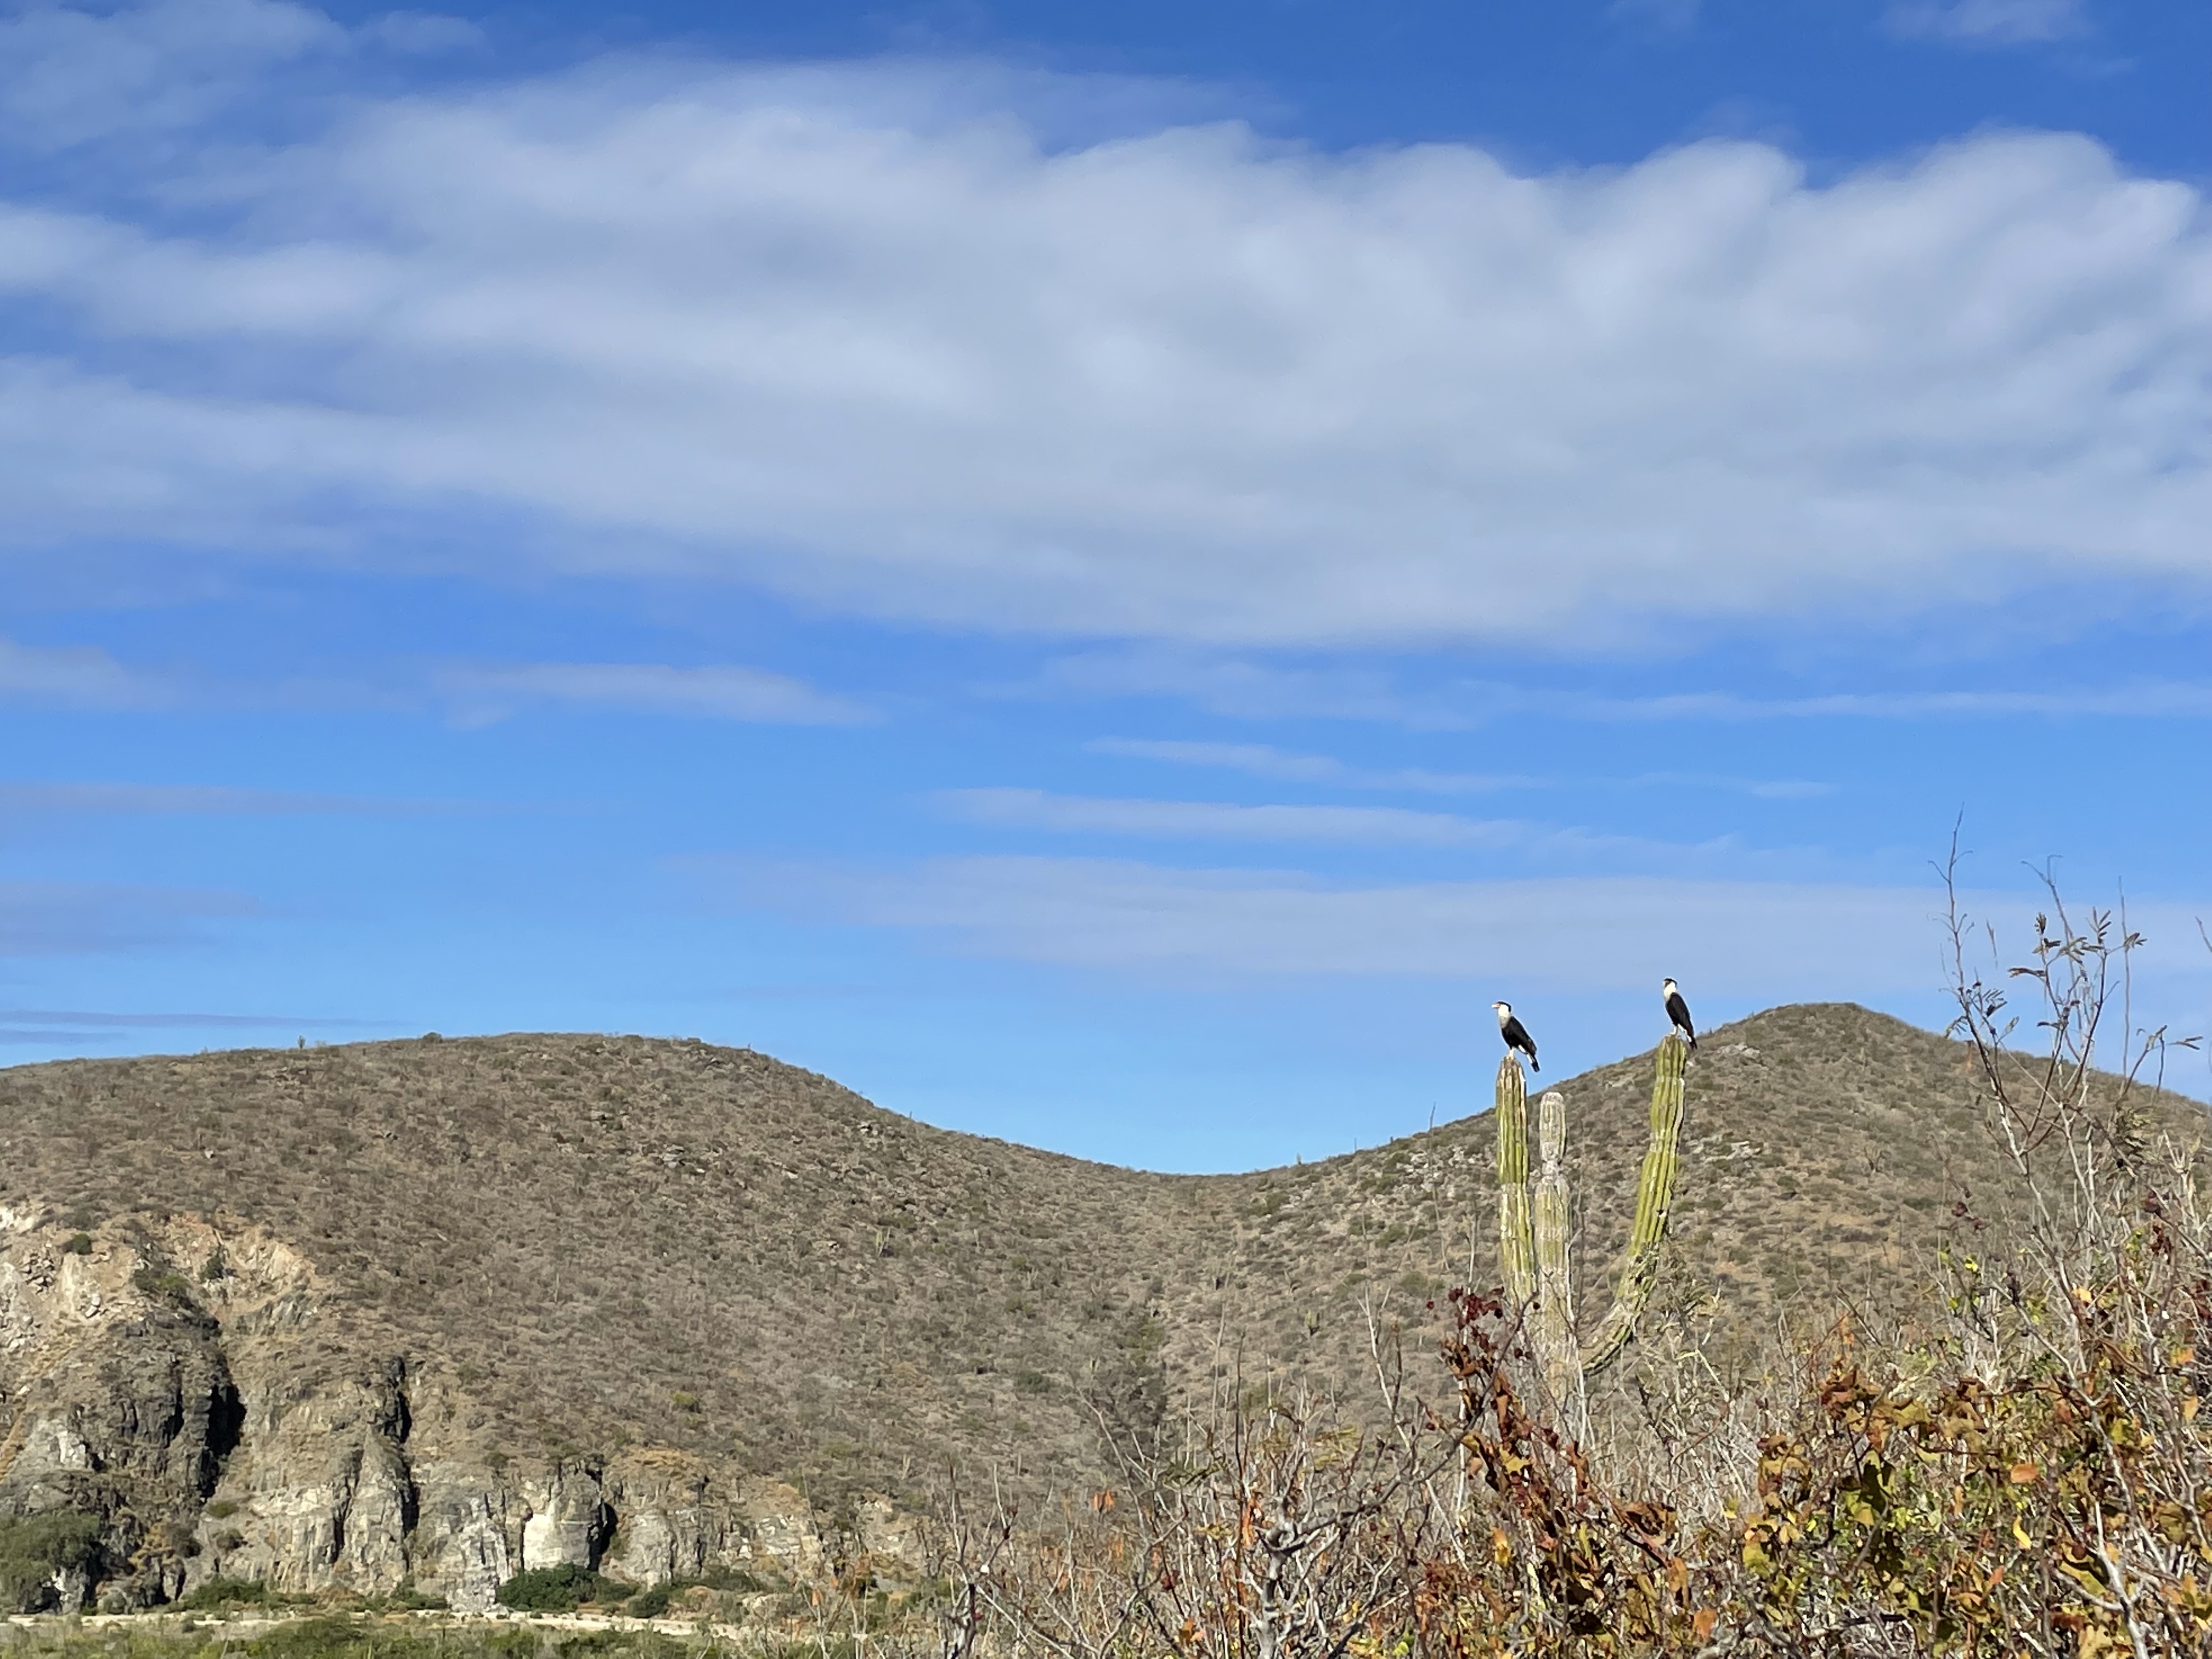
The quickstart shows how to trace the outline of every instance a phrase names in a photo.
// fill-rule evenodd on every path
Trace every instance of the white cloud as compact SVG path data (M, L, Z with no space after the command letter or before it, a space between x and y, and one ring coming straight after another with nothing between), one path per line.
M1538 787L1549 781L1527 775L1436 772L1422 769L1373 769L1352 767L1333 757L1291 753L1267 744L1182 740L1159 740L1102 738L1085 745L1093 752L1121 757L1232 770L1273 781L1315 783L1358 788L1455 795Z
M22 702L81 708L140 709L162 707L173 701L173 690L163 681L126 668L106 652L92 647L35 647L0 639L0 702Z
M2212 718L2212 684L2164 680L2021 690L1998 688L1834 693L1795 697L1762 697L1724 690L1618 695L1463 678L1418 686L1386 670L1352 666L1309 667L1150 646L1080 652L1054 659L1025 683L981 688L988 696L1044 699L1158 697L1190 702L1215 714L1256 720L1307 717L1385 722L1433 731L1470 731L1524 714L1592 722L1648 723L1698 720L1727 723L1844 719L1898 720L2101 718L2200 720Z
M1835 694L1798 698L1763 699L1728 693L1690 693L1619 698L1571 695L1527 697L1528 705L1582 718L1661 721L1691 718L1731 721L1839 718L1863 718L1910 720L2025 717L2212 718L2212 687L2184 683L2154 682L2106 688L2088 687L2027 691L1999 690Z
M277 0L155 0L150 3L102 12L60 4L29 4L0 22L0 111L8 118L12 142L40 149L58 149L121 131L140 132L191 126L239 97L270 69L345 49L346 31L321 12Z
M1601 877L1336 887L1294 872L1173 869L1131 861L1024 857L938 860L902 872L731 863L717 872L750 902L854 924L923 932L963 952L1030 963L1206 981L1292 975L1405 975L1572 990L1649 990L1670 974L1696 994L1777 1001L1937 991L1946 982L1938 887ZM2131 906L2130 920L2153 938L2146 969L2202 975L2204 957L2186 906ZM1969 909L2008 925L2034 913L2033 895L1967 893Z
M969 822L1061 832L1176 839L1382 846L1496 848L1528 842L1543 832L1517 822L1470 819L1455 815L1399 809L1268 804L1258 805L1068 796L1017 787L943 790L932 798L948 813Z
M519 706L544 702L589 705L633 712L774 724L838 725L865 723L874 716L862 705L816 690L799 680L757 668L737 665L685 667L647 664L538 664L449 671L439 681L468 721L485 722L503 718Z
M1439 772L1421 769L1376 769L1352 767L1333 757L1286 752L1268 744L1103 738L1085 744L1091 752L1172 764L1234 770L1265 779L1368 790L1457 795L1564 787L1590 788L1688 787L1739 793L1762 799L1808 799L1835 793L1834 785L1801 779L1758 779L1698 772L1652 772L1617 779Z
M1935 960L1926 927L1941 896L1916 890L1601 878L1334 888L1291 872L1177 870L1124 861L1000 857L942 860L905 873L777 870L760 894L867 925L930 930L971 953L1075 967L1231 975L1333 975L1469 978L1508 974L1518 983L1593 988L1642 985L1670 972L1686 982L1737 994L1771 979L1804 994L1814 979L1866 992L1929 981Z
M2042 43L2086 33L2089 27L2085 0L1902 0L1891 7L1886 19L1891 31L1905 36L1948 40L1978 45L2014 45Z
M845 613L1004 629L1265 644L1501 641L1601 647L1794 617L1893 628L2075 579L2212 595L2212 230L2190 185L2131 176L2084 137L1993 133L1818 185L1771 146L1711 142L1619 169L1520 176L1480 149L1446 143L1329 156L1264 143L1235 124L1160 128L1055 149L1036 141L1019 107L1073 84L896 64L848 72L627 60L499 86L354 100L309 137L244 152L210 129L165 152L118 151L116 175L204 209L186 228L156 210L0 204L0 289L78 322L0 372L10 537L25 546L117 531L324 557L384 513L493 512L516 528L499 538L570 567L678 571L755 583ZM117 39L204 8L256 41L240 73L314 46L328 20L270 0L172 0L49 33L32 70L0 67L0 93L41 132ZM187 74L135 47L128 87L100 94L194 118Z

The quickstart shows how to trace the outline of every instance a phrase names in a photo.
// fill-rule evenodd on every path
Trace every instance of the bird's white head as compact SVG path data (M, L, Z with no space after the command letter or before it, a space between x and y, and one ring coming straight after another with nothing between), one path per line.
M1662 991L1666 994L1670 995L1675 994L1678 989L1677 983L1670 978L1667 978L1662 981Z
M1511 1008L1510 1004L1503 1001L1494 1001L1492 1006L1501 1028L1511 1016Z

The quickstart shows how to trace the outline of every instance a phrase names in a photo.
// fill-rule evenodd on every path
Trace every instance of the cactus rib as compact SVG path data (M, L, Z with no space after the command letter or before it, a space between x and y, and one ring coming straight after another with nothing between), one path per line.
M1581 1386L1613 1361L1626 1347L1656 1281L1676 1182L1687 1048L1679 1033L1670 1033L1657 1049L1650 1117L1650 1140L1640 1173L1634 1222L1612 1306L1591 1343L1577 1350L1571 1273L1570 1194L1564 1168L1565 1131L1564 1097L1550 1091L1540 1101L1540 1171L1531 1191L1526 1083L1518 1060L1510 1054L1501 1062L1496 1085L1501 1265L1508 1297L1530 1317L1534 1350L1555 1403L1564 1412L1579 1399Z
M1564 1095L1553 1091L1544 1093L1539 1103L1539 1173L1534 1181L1532 1203L1537 1271L1537 1295L1534 1310L1536 1352L1555 1407L1565 1412L1578 1403L1581 1378L1571 1274L1570 1195L1563 1165L1565 1135Z
M1507 1294L1516 1308L1526 1308L1536 1297L1535 1266L1528 1182L1528 1128L1525 1079L1518 1060L1510 1054L1500 1063L1495 1087L1499 1197L1500 1257Z
M1639 1176L1637 1207L1630 1243L1613 1304L1601 1327L1582 1357L1584 1376L1594 1376L1616 1358L1630 1338L1656 1280L1676 1182L1687 1048L1679 1034L1670 1032L1660 1045L1656 1058L1650 1117L1650 1142Z

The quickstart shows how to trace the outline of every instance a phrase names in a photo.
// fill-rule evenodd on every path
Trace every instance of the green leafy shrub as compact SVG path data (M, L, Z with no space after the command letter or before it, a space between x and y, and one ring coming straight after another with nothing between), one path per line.
M100 1517L71 1510L0 1519L0 1607L10 1612L35 1612L52 1601L50 1582L57 1572L88 1569L99 1559L102 1527Z
M131 1283L136 1289L150 1301L164 1304L184 1314L204 1316L204 1311L198 1302L191 1281L179 1273L143 1266L133 1273Z
M640 1592L629 1600L623 1610L627 1615L644 1619L656 1619L665 1614L678 1588L678 1584L665 1582Z
M93 1248L94 1241L88 1232L80 1231L73 1234L64 1247L64 1255L89 1255Z
M98 1556L100 1526L96 1517L71 1515L32 1516L0 1521L0 1611L38 1612L53 1604L51 1580L58 1571L89 1566Z
M495 1595L499 1604L520 1612L569 1612L586 1602L615 1602L629 1595L629 1587L584 1567L569 1564L520 1572L502 1584Z
M365 1605L372 1612L411 1611L446 1611L450 1604L445 1597L430 1595L420 1590L410 1579L404 1582L388 1595L377 1595L365 1598Z
M261 1581L216 1576L199 1585L175 1603L179 1609L188 1612L215 1611L236 1607L282 1607L297 1604L307 1598L291 1596Z

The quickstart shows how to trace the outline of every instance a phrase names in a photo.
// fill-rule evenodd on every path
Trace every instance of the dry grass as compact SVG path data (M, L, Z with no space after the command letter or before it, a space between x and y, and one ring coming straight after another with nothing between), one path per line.
M2139 1083L2164 1037L2125 1028L2125 958L2136 942L2106 915L2072 920L2055 903L2030 962L1982 978L1959 957L1960 1024L1981 1082L1977 1126L2005 1180L1982 1188L1919 1260L1920 1294L1830 1297L1826 1326L1782 1334L1749 1389L1735 1385L1692 1343L1697 1322L1651 1331L1582 1419L1546 1407L1517 1307L1459 1292L1437 1355L1399 1365L1377 1332L1375 1398L1365 1407L1299 1394L1221 1389L1164 1434L1122 1443L1119 1480L1082 1504L962 1503L949 1512L940 1544L955 1588L944 1615L945 1653L1045 1652L1071 1659L1597 1659L1723 1654L1811 1659L2095 1659L2212 1653L2212 1210L2194 1118ZM2040 1053L2009 1049L2024 1030Z
M994 1468L1024 1488L1085 1489L1106 1468L1092 1406L1131 1429L1158 1423L1173 1398L1209 1399L1222 1375L1350 1400L1372 1395L1369 1322L1421 1351L1444 1328L1430 1304L1451 1285L1495 1278L1488 1122L1474 1117L1351 1157L1242 1176L1176 1178L1109 1168L927 1127L760 1054L686 1042L528 1035L45 1065L0 1072L0 1197L86 1224L131 1212L222 1212L268 1225L310 1255L326 1283L333 1350L399 1353L471 1407L448 1431L526 1457L662 1442L803 1483L830 1508L865 1488L922 1500L949 1463ZM1887 1305L1913 1295L1964 1194L1981 1217L2006 1215L2020 1184L1982 1133L1972 1058L1957 1045L1851 1006L1784 1007L1709 1035L1692 1072L1671 1297L1705 1364L1724 1374L1750 1366L1792 1307L1827 1308L1838 1291ZM1566 1081L1585 1263L1603 1264L1626 1231L1650 1066L1643 1056ZM2160 1098L2154 1110L2180 1124L2202 1110ZM1587 1267L1593 1320L1606 1297Z

